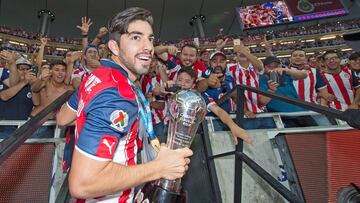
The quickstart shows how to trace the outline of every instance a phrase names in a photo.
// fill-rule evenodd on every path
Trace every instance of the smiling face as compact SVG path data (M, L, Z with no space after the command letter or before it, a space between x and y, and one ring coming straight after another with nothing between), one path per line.
M187 46L183 48L180 54L180 60L182 67L192 67L194 64L196 60L197 56L197 51L195 47L187 47Z
M151 26L148 22L141 20L135 20L129 24L128 28L127 33L121 35L118 44L119 44L117 52L120 62L123 67L137 76L146 74L149 70L153 55L154 51L153 43L154 39L153 30Z
M298 66L300 66L304 64L305 64L306 60L306 55L305 51L300 50L296 50L292 52L291 57L290 59L292 64L294 64Z
M336 71L340 66L340 60L339 56L335 53L329 53L325 55L324 56L324 62L326 66L329 69L327 70Z
M58 64L56 65L54 65L51 70L51 74L52 80L56 82L57 83L63 83L65 78L66 68L64 65Z
M214 73L225 73L226 69L226 58L224 56L220 54L216 54L215 57L214 55L210 61L210 66L213 70Z

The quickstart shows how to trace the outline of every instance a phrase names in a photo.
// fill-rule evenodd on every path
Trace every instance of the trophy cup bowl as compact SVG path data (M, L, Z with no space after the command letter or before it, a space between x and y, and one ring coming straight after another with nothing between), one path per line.
M206 111L206 105L204 100L198 92L194 90L181 90L174 94L169 101L169 114L170 118L168 130L167 146L171 149L176 149L190 147L191 144L196 134L199 125L205 117ZM135 198L135 203L169 203L186 202L186 193L181 190L181 179L173 180L160 179L152 182L146 183L144 187L138 192Z

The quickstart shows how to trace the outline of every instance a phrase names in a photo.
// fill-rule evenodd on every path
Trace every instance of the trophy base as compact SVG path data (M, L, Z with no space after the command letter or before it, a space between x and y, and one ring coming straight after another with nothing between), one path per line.
M135 199L134 198L134 203L186 203L186 193L182 191L181 193L177 193L169 191L155 184L153 183L155 182L149 182L151 183L146 183L144 187L137 193Z

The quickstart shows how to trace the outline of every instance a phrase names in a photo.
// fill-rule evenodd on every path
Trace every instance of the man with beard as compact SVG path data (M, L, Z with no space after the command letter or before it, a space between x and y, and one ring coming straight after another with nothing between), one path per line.
M147 137L153 139L154 135L151 120L148 119L150 114L149 105L141 91L133 84L138 80L139 76L148 73L154 50L153 44L154 36L152 27L153 19L150 12L141 8L128 8L115 16L109 23L109 40L107 45L112 54L111 59L101 61L102 66L93 71L81 84L77 96L70 98L69 105L77 112L76 125L76 141L69 178L69 188L72 196L94 202L118 202L123 203L132 201L134 196L134 187L147 182L162 178L170 180L181 178L187 169L190 161L187 157L192 156L192 151L187 148L171 150L164 145L160 147L159 152L154 160L143 164L137 164L138 149L147 143ZM145 128L146 136L139 134ZM139 124L143 124L144 128L139 130Z
M216 103L219 99L232 89L235 83L232 77L228 75L225 75L226 69L226 55L220 51L216 51L210 55L210 67L213 73L221 75L222 76L218 78L219 82L216 88L209 87L206 91L201 94L205 100L209 112L208 115L214 115L218 116L225 125L229 127L234 139L234 140L237 145L237 137L243 139L247 143L252 143L251 139L244 130L234 123L228 113L231 111L232 102L229 100L223 103L219 107ZM213 114L210 113L211 111Z
M81 63L81 67L80 68L73 71L71 78L71 83L74 88L80 87L79 86L80 84L84 78L85 77L89 75L92 71L94 71L97 66L88 65L90 60L94 61L98 61L99 59L99 52L97 46L93 45L88 45L85 50L83 55L84 63Z
M195 88L200 92L202 92L206 89L208 85L211 85L210 80L202 80L210 76L211 72L204 63L197 59L197 48L193 45L186 44L182 48L178 59L176 56L177 50L176 46L159 46L155 47L155 52L159 58L165 62L168 68L167 72L169 79L175 81L177 76L178 71L182 68L190 68L194 70L196 74L197 78L197 83Z
M332 102L328 102L327 105L338 110L342 110L343 111L349 108L357 109L359 108L360 94L360 86L359 82L356 78L353 71L347 67L341 68L340 65L340 58L336 51L329 50L324 53L323 56L324 63L328 71L322 73L322 76L327 85L328 91L329 93L334 95L337 98Z
M62 61L56 61L51 64L50 69L44 68L40 76L40 82L42 83L39 88L32 88L33 96L33 101L35 108L31 111L31 116L35 116L37 114L50 104L56 99L68 90L72 90L71 86L64 83L66 72L66 64Z

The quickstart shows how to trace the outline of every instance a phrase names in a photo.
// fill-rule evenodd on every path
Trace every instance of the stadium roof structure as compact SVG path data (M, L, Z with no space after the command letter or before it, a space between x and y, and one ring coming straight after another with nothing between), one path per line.
M37 12L43 9L47 9L53 12L56 17L55 21L51 23L50 35L76 38L80 38L80 31L75 27L81 23L81 17L87 15L92 19L94 23L91 28L90 37L95 37L95 34L100 26L105 26L111 17L125 8L136 6L146 8L152 12L155 20L154 31L156 37L162 40L170 40L195 37L193 29L188 22L194 15L201 14L205 16L204 30L206 37L213 37L217 35L219 29L223 28L223 34L237 34L242 32L236 15L235 8L237 7L262 3L266 2L266 0L184 0L177 1L173 0L106 0L102 1L96 0L63 0L59 1L51 0L0 0L0 24L35 32L39 31L40 21L37 17ZM343 0L346 7L351 7L357 1L349 0Z

